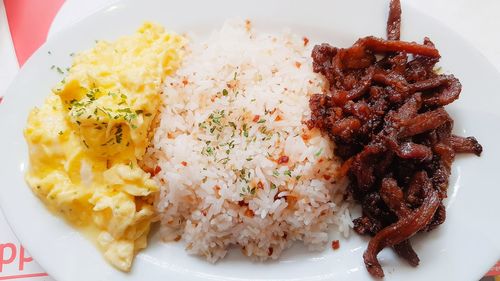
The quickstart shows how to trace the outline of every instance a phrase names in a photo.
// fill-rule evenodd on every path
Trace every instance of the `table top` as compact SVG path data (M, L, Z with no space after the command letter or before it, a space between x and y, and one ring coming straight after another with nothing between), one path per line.
M29 56L45 39L104 6L111 4L118 0L47 0L41 1L19 0L2 0L0 4L0 65L0 104L1 96L24 62ZM460 34L482 52L496 67L500 72L500 36L497 35L500 28L500 18L497 13L500 9L500 0L480 0L476 1L464 0L401 0L405 3L439 20ZM4 216L0 212L0 280L34 280L53 281L20 244L10 230ZM481 280L486 281L500 281L500 262ZM30 13L36 11L36 16L24 21L22 15Z

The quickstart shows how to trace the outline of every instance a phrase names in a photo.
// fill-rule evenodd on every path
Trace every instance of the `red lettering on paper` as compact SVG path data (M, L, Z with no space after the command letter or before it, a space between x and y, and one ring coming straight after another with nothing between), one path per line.
M15 260L16 256L16 246L12 243L8 243L4 244L0 244L0 272L4 271L3 270L3 265L9 264L13 262ZM7 259L6 253L6 249L10 249L10 254L8 258Z
M19 267L18 267L20 271L23 271L24 269L24 264L33 261L33 258L31 257L25 257L25 250L23 246L21 244L20 248L19 261Z

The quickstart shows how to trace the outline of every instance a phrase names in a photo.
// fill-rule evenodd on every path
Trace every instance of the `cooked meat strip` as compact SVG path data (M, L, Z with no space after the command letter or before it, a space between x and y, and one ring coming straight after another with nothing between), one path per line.
M376 60L376 59L373 53L368 51L364 43L360 44L355 44L350 48L344 49L340 49L336 57L340 57L341 64L344 70L347 69L364 69L371 66Z
M462 88L462 86L458 79L456 79L453 75L449 75L444 83L443 82L444 86L439 93L435 94L424 95L424 104L428 106L444 106L451 103L457 99L458 99Z
M421 206L406 216L401 218L395 223L383 229L379 232L371 239L363 256L367 270L375 277L381 278L384 277L384 273L380 264L377 258L378 253L384 248L388 246L392 246L401 243L414 235L428 224L432 219L440 203L440 199L437 191L433 189L425 190L426 195Z
M402 123L401 132L400 130L399 137L402 138L409 137L437 129L440 126L452 119L443 108L439 108L435 110L422 113Z
M357 188L365 192L370 190L370 189L374 184L376 180L376 176L374 173L374 167L378 161L378 157L381 153L385 152L385 147L381 145L376 144L374 145L366 145L362 152L358 153L355 157L351 165L350 169L352 177L356 180Z
M386 178L382 180L382 185L380 190L381 196L384 201L387 205L398 217L400 219L409 215L411 211L406 204L404 200L403 192L398 186L396 181L392 178ZM406 260L411 265L416 267L419 263L419 259L417 254L413 249L409 240L405 240L400 243L393 245L393 248L398 255Z
M410 182L406 191L406 196L405 194L407 204L414 208L419 207L422 203L424 195L423 190L427 188L432 188L432 183L429 178L426 172L422 171L417 171L414 175Z
M365 235L367 234L372 236L379 232L382 228L381 224L377 219L373 219L367 216L362 216L352 221L354 225L354 227L353 228L355 232L361 235Z
M399 218L404 217L410 215L411 211L406 205L404 201L404 197L403 192L398 185L396 180L392 178L384 178L381 183L380 192L381 197L390 210L394 212Z
M417 254L414 250L411 244L410 240L404 240L404 241L400 243L393 246L393 248L397 254L399 256L403 258L411 265L415 267L419 264L420 260Z
M434 215L434 216L431 221L422 231L426 231L428 232L434 229L443 223L445 223L444 222L446 218L446 209L443 203L440 203L440 204Z
M386 40L372 36L368 36L358 40L353 46L360 45L376 53L399 52L403 52L435 58L439 58L440 56L439 52L436 48L429 46L415 43L411 42L407 42L395 40Z
M454 135L452 135L449 139L452 149L457 153L472 153L478 156L480 156L482 152L482 147L474 137L466 137L466 138Z
M454 151L449 145L442 143L437 143L433 148L436 157L435 161L434 172L432 176L432 181L435 188L440 191L441 198L446 198L446 192L448 188L449 177L451 173L451 165L454 159L455 155Z
M440 75L435 77L424 80L418 81L412 84L411 85L411 91L414 92L418 92L426 90L430 90L438 87L445 84L451 80L451 79L455 79L453 75Z
M411 142L406 142L399 144L393 139L387 139L387 145L395 152L397 156L403 159L417 159L423 161L432 159L432 150L427 146Z
M459 98L462 88L460 81L452 75L439 74L434 69L441 56L432 41L426 37L422 44L400 41L401 15L401 6L398 0L391 0L387 26L387 40L370 36L361 38L348 48L338 48L325 43L314 47L312 54L314 71L323 75L330 85L324 93L312 95L309 102L311 117L307 124L310 129L318 128L335 142L335 154L344 161L338 173L348 177L350 182L347 194L362 207L362 216L353 220L355 230L358 234L373 236L364 255L365 264L369 272L376 277L384 276L376 255L385 247L392 247L397 254L413 266L419 265L419 258L411 246L410 238L416 233L430 231L443 223L446 218L446 209L442 201L446 198L452 164L456 153L472 153L479 156L482 152L482 147L474 137L463 138L452 134L453 120L444 107Z
M349 91L346 98L347 100L351 100L356 99L362 96L368 90L371 85L372 80L374 75L374 67L370 67L366 69L366 74L361 78L359 82L354 88Z
M387 38L390 40L399 40L400 38L401 13L401 5L399 0L391 0L390 5L389 14L387 24Z

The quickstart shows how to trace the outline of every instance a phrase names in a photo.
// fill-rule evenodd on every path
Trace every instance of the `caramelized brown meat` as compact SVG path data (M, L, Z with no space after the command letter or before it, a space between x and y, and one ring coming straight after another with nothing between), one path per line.
M472 153L478 156L480 156L482 152L482 147L474 137L468 137L466 138L453 135L449 138L449 139L452 149L457 153Z
M363 256L368 271L375 277L383 277L384 273L379 262L378 263L377 255L383 248L401 243L411 237L426 226L432 219L440 203L440 199L437 191L433 189L426 190L426 195L421 206L406 216L401 218L395 223L383 229L379 232L371 239Z
M390 40L399 40L400 38L401 13L401 5L399 0L391 0L389 14L387 24L387 38Z
M459 98L462 87L458 79L451 75L438 74L433 70L441 55L429 38L424 38L423 44L399 41L401 20L401 8L399 0L391 0L387 28L387 40L374 37L361 38L350 48L337 48L325 43L315 46L312 53L314 71L323 75L329 83L330 88L324 93L313 95L309 102L311 117L307 126L318 128L335 142L335 152L344 162L338 173L349 177L348 194L362 206L362 216L354 220L354 229L358 234L373 236L364 255L365 264L369 272L376 277L383 277L383 271L376 256L384 247L392 247L398 255L414 266L419 265L419 259L411 245L410 238L418 232L430 231L445 222L446 210L441 200L446 198L451 167L456 153L472 153L480 156L482 148L475 138L452 135L453 120L443 107Z
M410 265L415 266L413 267L418 266L420 260L417 254L412 247L410 240L404 240L404 241L400 243L393 246L393 248L398 255L399 256L405 259Z
M401 219L410 215L411 210L406 204L402 190L398 187L397 183L394 179L390 178L386 178L382 180L382 185L380 190L381 196L388 207L392 211L398 216L398 219ZM393 245L393 248L398 255L406 260L410 265L415 266L419 265L419 260L418 256L411 246L410 240L405 240L400 243Z
M386 40L371 36L369 36L358 40L355 46L359 44L367 49L376 53L400 52L404 52L409 53L416 55L420 55L433 58L439 58L440 55L438 50L432 46L424 45L411 42L407 42L396 40Z
M406 120L400 124L401 126L400 131L398 135L400 138L404 138L413 136L427 132L432 130L436 130L437 128L450 121L451 119L447 112L441 107L435 110L422 113L408 120Z

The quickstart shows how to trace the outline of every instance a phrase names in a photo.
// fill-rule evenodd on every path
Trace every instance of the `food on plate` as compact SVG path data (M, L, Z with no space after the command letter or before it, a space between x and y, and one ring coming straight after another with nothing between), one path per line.
M451 167L456 153L472 153L479 156L483 149L474 137L463 138L452 134L453 120L443 107L458 99L461 89L460 81L451 74L440 74L434 69L441 56L429 38L425 38L423 44L399 41L401 16L400 0L391 0L386 40L373 37L362 38L349 48L337 48L327 44L316 45L312 53L315 71L325 76L330 86L326 93L313 95L310 100L312 117L309 123L310 128L319 128L335 142L336 154L344 161L340 170L350 178L348 191L352 198L362 206L362 216L354 220L354 230L359 234L372 236L363 257L367 269L374 277L383 277L384 273L376 255L385 247L392 247L398 255L414 266L418 265L419 259L412 247L409 239L418 232L429 232L444 222L446 210L442 202L446 197Z
M455 153L481 154L482 148L474 137L463 138L452 134L453 120L443 107L458 99L461 89L460 81L451 74L440 74L435 69L441 55L430 39L425 38L422 44L400 41L401 9L399 0L391 0L387 26L387 39L364 37L348 48L338 48L325 43L313 47L307 38L288 32L270 34L255 29L250 21L230 20L204 40L194 37L189 39L166 31L159 25L146 23L135 33L112 42L98 41L94 48L77 54L67 74L41 106L30 112L24 133L29 147L30 166L25 178L32 189L52 211L65 218L94 241L111 264L123 271L130 270L134 256L147 245L147 238L152 223L160 221L159 235L165 241L182 241L188 253L202 256L212 263L224 257L230 248L235 246L254 260L276 259L298 239L311 250L339 249L341 242L328 236L347 236L352 227L359 234L372 236L363 257L367 269L374 277L383 277L384 273L376 255L388 246L414 267L420 262L409 240L417 233L430 231L444 222L447 213L444 204ZM362 217L351 220L350 200L362 205Z
M189 253L203 256L213 262L225 256L229 247L236 245L246 255L258 260L275 259L296 240L301 240L312 249L322 249L329 243L327 228L334 225L335 230L346 234L352 225L347 205L343 202L344 186L334 173L338 166L331 142L317 129L309 130L304 122L310 118L308 100L313 93L321 92L326 85L322 76L313 72L309 46L303 38L289 33L267 34L254 29L250 21L229 21L205 42L193 41L187 47L187 52L178 71L166 80L159 126L145 158L161 189L155 205L161 219L160 236L167 241L183 240Z
M184 41L182 37L166 31L160 26L146 22L135 34L123 37L113 42L99 41L94 48L76 55L66 77L59 83L41 106L30 111L27 127L24 132L29 148L30 167L26 175L27 183L52 211L62 216L89 235L103 252L106 259L117 268L126 271L130 269L134 255L147 245L147 236L154 216L153 193L158 190L157 184L137 165L143 156L152 134L152 125L161 103L160 95L165 77L173 73L180 63Z

